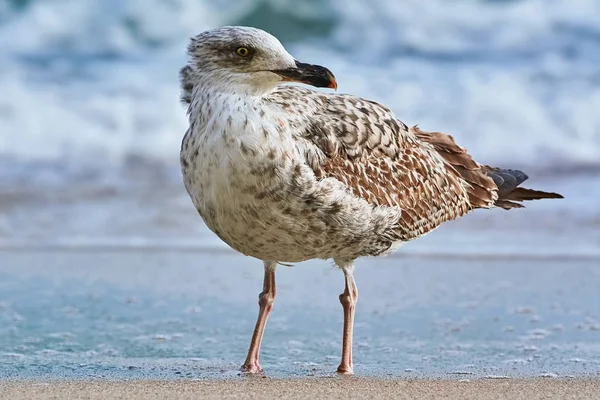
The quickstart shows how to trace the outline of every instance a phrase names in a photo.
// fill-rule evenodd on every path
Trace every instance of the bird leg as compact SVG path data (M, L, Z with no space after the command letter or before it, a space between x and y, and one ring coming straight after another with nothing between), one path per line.
M345 290L339 297L341 303L343 307L344 315L343 337L342 344L342 359L337 371L339 374L353 374L352 349L353 330L355 307L358 296L358 291L354 281L353 272L354 268L353 264L341 266L345 276Z
M263 371L259 364L259 354L264 331L268 317L272 309L276 293L275 276L276 263L264 261L265 268L264 277L263 290L259 295L259 312L251 342L246 359L241 368L243 372L252 373L257 373Z

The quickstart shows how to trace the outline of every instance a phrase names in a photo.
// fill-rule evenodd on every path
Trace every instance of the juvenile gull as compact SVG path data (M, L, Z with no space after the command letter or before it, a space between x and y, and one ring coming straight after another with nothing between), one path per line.
M188 49L189 62L181 71L182 101L188 104L189 127L182 142L181 163L185 186L194 204L208 228L235 250L264 261L264 285L259 297L259 315L243 370L251 373L260 372L259 352L264 329L275 298L275 270L278 263L302 261L312 259L332 259L345 275L345 290L339 297L344 313L342 357L338 373L353 373L352 338L354 313L358 292L353 278L354 260L362 256L378 256L392 251L403 243L428 233L444 222L461 216L474 209L498 207L506 209L523 207L521 201L548 198L561 198L562 195L517 187L528 178L523 172L480 165L448 135L409 127L395 117L391 111L377 103L349 95L319 92L304 87L281 85L291 81L334 90L337 86L334 75L325 67L297 62L275 37L259 29L244 27L223 27L201 33L192 39Z

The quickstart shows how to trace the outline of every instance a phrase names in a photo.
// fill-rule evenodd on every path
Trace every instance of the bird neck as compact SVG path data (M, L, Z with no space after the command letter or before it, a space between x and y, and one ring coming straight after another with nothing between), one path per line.
M194 88L198 88L202 91L206 91L234 96L249 97L263 97L271 93L276 87L279 82L262 79L259 77L248 74L234 73L228 73L224 71L216 71L212 70L207 72L197 72Z
M262 98L258 96L250 96L237 93L227 90L223 90L223 86L204 85L195 85L193 89L190 103L188 109L188 115L191 122L207 122L212 119L216 118L220 120L228 117L244 114L253 109L261 102Z

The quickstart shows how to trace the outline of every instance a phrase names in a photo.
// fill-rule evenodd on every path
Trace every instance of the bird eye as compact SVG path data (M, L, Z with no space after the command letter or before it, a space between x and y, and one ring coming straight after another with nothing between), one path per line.
M239 56L244 57L248 56L249 54L249 49L245 47L240 47L238 48L237 48L236 52Z

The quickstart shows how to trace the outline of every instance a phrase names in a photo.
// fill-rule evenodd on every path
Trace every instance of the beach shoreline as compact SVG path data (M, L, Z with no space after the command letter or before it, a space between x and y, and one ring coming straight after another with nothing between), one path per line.
M374 378L338 377L295 379L276 379L264 377L252 377L250 378L223 380L157 380L111 381L107 380L43 381L33 380L0 382L0 398L16 400L27 399L35 400L54 399L176 399L261 399L270 398L289 399L312 398L342 399L353 398L359 399L378 398L412 399L427 398L464 399L546 399L550 398L573 399L594 399L600 391L600 378L574 378L570 379L558 378L451 380L413 380Z
M0 263L0 379L81 381L87 379L144 381L182 379L218 380L237 377L256 318L256 298L262 279L262 268L258 261L233 254L171 251L154 252L134 251L4 251ZM386 377L399 380L465 378L472 381L493 377L507 377L512 380L541 378L596 377L600 370L598 289L600 273L594 260L555 260L458 258L405 258L397 257L359 260L356 273L361 293L355 330L355 371L362 377ZM339 363L342 315L338 297L342 279L340 272L317 261L278 270L278 296L265 338L261 362L270 379L327 378Z

